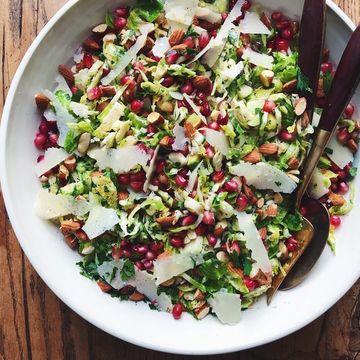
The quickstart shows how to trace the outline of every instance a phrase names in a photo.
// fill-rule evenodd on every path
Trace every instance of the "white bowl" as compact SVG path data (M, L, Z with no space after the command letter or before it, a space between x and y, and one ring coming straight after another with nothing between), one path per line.
M335 257L327 248L309 277L296 289L278 294L269 308L263 298L251 309L243 313L242 321L235 327L221 325L215 317L209 317L202 321L195 321L191 316L185 316L179 321L174 321L171 315L149 310L148 305L123 302L101 293L95 283L81 276L76 263L80 258L78 254L70 250L64 242L60 233L50 224L37 218L33 209L35 195L40 186L34 172L37 152L33 145L33 139L39 120L32 96L41 89L51 87L57 73L57 64L70 60L75 49L87 36L92 26L103 21L107 9L114 6L114 0L70 0L50 21L41 32L26 54L18 69L9 92L2 119L0 140L1 152L0 164L2 188L9 217L23 250L38 273L57 296L76 312L93 324L107 332L124 340L144 347L167 352L189 354L211 354L231 352L257 346L290 334L314 320L332 306L352 285L360 276L360 242L357 235L357 222L360 217L359 196L356 200L356 206L337 234L337 253ZM354 27L353 22L330 1L328 7L328 24L327 37L333 60L337 62ZM302 1L292 0L280 3L287 13L301 15ZM275 9L276 0L262 0L267 7ZM360 189L360 176L355 182ZM360 104L359 97L354 102Z

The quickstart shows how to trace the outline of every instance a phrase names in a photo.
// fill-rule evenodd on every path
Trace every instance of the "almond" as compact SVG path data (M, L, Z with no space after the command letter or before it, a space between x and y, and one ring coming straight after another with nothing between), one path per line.
M185 136L190 139L194 138L193 137L196 133L196 129L191 123L187 123L185 122L184 126Z
M58 175L59 179L66 180L68 179L69 175L69 171L66 166L62 165L60 165L59 168Z
M278 213L278 206L275 204L270 204L265 210L265 215L269 217L276 217Z
M324 98L325 96L324 85L324 81L323 79L319 79L317 91L317 97L320 98Z
M176 221L176 217L174 216L162 216L164 217L160 217L155 220L158 224L164 227L167 227L173 225Z
M89 38L85 40L83 44L84 48L88 51L95 51L100 49L101 48L100 45L94 40Z
M358 145L354 139L350 139L347 143L348 144L346 144L349 149L355 154L358 150Z
M110 33L106 34L103 38L103 43L113 43L117 38L116 34L112 33Z
M160 110L166 113L172 113L174 110L174 105L173 103L169 101L165 101L161 100L157 105Z
M198 320L200 320L204 318L209 314L210 308L208 305L204 304L203 306L194 310L194 312Z
M297 116L299 116L303 115L307 107L307 101L305 97L301 97L296 104L294 111Z
M172 286L175 282L175 278L173 276L172 278L160 284L160 285L164 287L168 287Z
M289 168L289 169L294 170L298 169L299 165L300 165L299 160L295 157L291 157L288 162L287 164Z
M257 202L257 198L253 191L252 190L248 185L245 184L243 185L244 193L247 197L248 198L250 203L252 204L256 204Z
M283 85L283 92L288 93L292 93L296 87L297 85L297 80L295 79L293 80L292 80L288 82Z
M176 52L184 54L188 47L186 44L179 44L174 46L170 49L175 51L176 51Z
M74 83L74 75L71 70L71 69L66 66L62 64L61 63L58 67L58 70L59 72L65 79L69 84L69 85L73 85Z
M263 271L259 269L255 276L252 277L252 279L256 281L261 285L270 285L272 280L271 277L272 276L267 276L267 275L263 273Z
M185 35L185 32L181 29L177 29L170 35L169 39L169 43L171 46L172 47L176 45L179 45L182 41Z
M258 230L260 236L262 240L265 240L267 236L267 228L265 227L263 227Z
M345 204L346 202L346 201L342 195L339 195L334 193L330 193L329 195L329 199L334 206L341 206Z
M47 109L48 106L50 101L49 98L44 95L39 93L35 95L35 102L38 108L38 109L43 111Z
M119 191L117 195L118 201L126 200L129 196L129 193L126 191Z
M173 143L173 139L169 136L167 135L165 136L161 139L159 143L161 147L162 146L168 148L170 148Z
M64 238L69 247L74 250L75 249L77 248L78 244L76 239L73 235L67 234L69 235L65 235Z
M206 76L202 75L197 75L192 81L192 83L195 89L205 92L210 92L212 87L212 83L210 79Z
M127 50L131 48L135 43L135 42L136 41L132 40L129 39L124 45L124 46ZM145 44L143 48L144 49L145 49L146 43Z
M156 18L155 22L159 25L161 25L159 26L166 24L167 22L167 18L166 20L165 14L161 13L163 14L161 14Z
M95 35L96 34L105 34L108 28L107 24L100 24L96 26L92 29L92 31Z
M136 302L141 301L144 299L144 295L136 291L134 291L134 293L129 296L129 299Z
M76 166L76 158L74 156L70 156L69 158L64 161L64 165L68 170L69 172L73 172L75 170Z
M241 269L234 266L233 263L229 262L227 265L227 268L229 272L233 274L242 279L244 279L244 274L242 270Z
M62 222L61 221L60 229L64 235L67 234L73 233L81 229L81 224L72 220L66 220Z
M263 24L269 29L272 29L272 24L270 18L264 13L262 13L260 19Z
M261 161L261 154L258 149L254 149L254 150L244 157L243 156L243 160L249 162L253 164L255 164Z
M273 155L277 153L278 151L278 145L273 143L263 143L259 148L260 153L261 153L264 155Z
M148 124L158 125L164 123L164 119L162 115L160 113L156 112L152 112L148 115L147 120L150 123Z
M111 103L108 101L104 101L98 104L97 105L96 107L96 111L101 112Z
M260 73L259 77L262 84L266 87L270 87L272 83L274 76L275 75L273 71L269 70L264 70Z
M110 291L112 289L111 285L110 285L104 281L103 280L99 280L98 279L97 284L101 290L102 291L106 293Z
M102 90L102 95L106 97L111 97L115 95L116 94L116 90L115 86L100 86L101 92Z
M282 203L284 199L282 195L280 194L282 193L275 193L274 196L274 201L276 204L280 204Z
M75 235L77 239L83 242L89 241L89 239L86 233L82 229L75 231Z
M204 294L198 289L197 289L194 296L194 300L201 301L199 300L204 300L205 298Z
M89 133L83 133L79 138L77 150L82 155L86 154L87 151L89 147L91 139L91 134Z
M147 37L144 47L143 46L142 51L147 52L151 51L154 46L155 42L151 37Z

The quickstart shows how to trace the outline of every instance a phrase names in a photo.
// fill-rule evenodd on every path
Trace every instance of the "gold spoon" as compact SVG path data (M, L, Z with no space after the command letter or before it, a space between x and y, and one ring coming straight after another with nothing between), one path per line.
M338 122L346 107L355 92L360 80L360 24L353 34L345 50L341 59L331 86L330 92L317 129L315 140L304 167L303 182L298 191L296 199L296 205L300 204L309 182L321 156L325 150L326 146L337 126ZM283 283L285 289L289 289L299 284L306 276L310 271L320 256L328 238L329 220L329 214L326 208L317 200L309 199L310 203L307 207L309 210L309 218L315 229L314 238L305 238L306 244L303 254L298 255L295 261L290 261L293 269L288 275L279 280L275 279L276 286L278 282ZM276 290L268 294L268 303L269 303Z

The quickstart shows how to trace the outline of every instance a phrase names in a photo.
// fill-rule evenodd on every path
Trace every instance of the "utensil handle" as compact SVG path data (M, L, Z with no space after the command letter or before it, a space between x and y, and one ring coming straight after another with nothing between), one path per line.
M353 34L344 52L334 77L326 104L320 120L318 128L332 133L335 129L339 120L356 89L360 81L360 24Z

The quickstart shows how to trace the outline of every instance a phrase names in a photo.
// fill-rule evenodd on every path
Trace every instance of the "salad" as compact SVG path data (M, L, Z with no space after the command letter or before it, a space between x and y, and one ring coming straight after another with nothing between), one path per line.
M312 90L298 65L298 43L299 23L280 12L267 13L249 1L143 0L132 7L120 7L107 14L105 22L94 27L91 35L75 52L72 66L60 65L55 91L43 90L34 97L42 118L34 142L40 151L35 170L43 186L36 198L35 210L41 218L52 221L59 227L67 244L83 256L78 264L82 274L96 282L102 291L122 300L145 301L153 308L169 312L178 320L185 311L199 320L213 313L224 324L236 324L245 310L270 288L273 278L283 271L283 266L302 245L296 238L307 209L293 210L293 195L300 178L300 172L331 83L333 71L328 52L324 53L321 77L317 91L318 105L313 119L308 119L306 99L297 94ZM341 223L341 216L351 210L352 200L349 182L357 173L352 163L358 147L359 123L353 119L354 106L350 104L320 163L310 187L311 195L322 200L330 208L332 229L329 243L335 251L334 231Z

